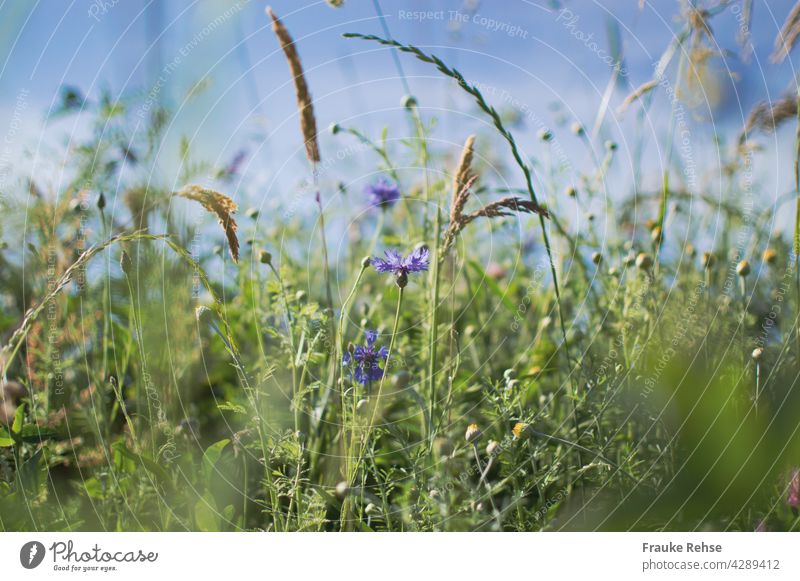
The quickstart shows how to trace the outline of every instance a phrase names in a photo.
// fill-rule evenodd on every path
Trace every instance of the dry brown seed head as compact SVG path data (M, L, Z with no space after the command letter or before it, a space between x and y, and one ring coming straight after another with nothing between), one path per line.
M313 165L321 160L318 146L316 121L312 101L300 59L293 39L281 21L274 13L269 6L266 11L273 21L273 31L276 35L287 60L294 80L298 110L300 114L301 130L304 137L307 157Z

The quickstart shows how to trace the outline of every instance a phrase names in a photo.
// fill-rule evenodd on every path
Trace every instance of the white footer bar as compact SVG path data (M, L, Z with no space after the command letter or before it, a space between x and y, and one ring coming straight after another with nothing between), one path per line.
M206 580L211 575L224 575L221 581L236 581L235 575L256 575L263 579L311 579L329 581L375 578L383 581L434 578L474 581L505 578L522 579L569 578L600 574L618 579L800 579L800 534L792 533L415 533L380 534L356 533L78 533L0 533L0 566L4 572L3 579L99 578L119 580L165 579L167 575L196 574Z

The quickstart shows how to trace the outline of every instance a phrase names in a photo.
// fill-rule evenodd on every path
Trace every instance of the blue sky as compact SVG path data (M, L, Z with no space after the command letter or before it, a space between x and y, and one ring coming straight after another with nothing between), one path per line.
M45 112L54 104L61 84L73 85L94 97L104 86L119 94L151 93L159 76L164 84L155 97L179 110L170 138L188 135L197 149L213 161L223 161L254 136L267 136L256 145L247 170L267 188L289 184L304 167L290 77L264 12L267 2L207 0L171 2L136 0L80 0L57 2L11 0L0 4L0 49L3 55L0 71L0 131L13 124L13 154L45 137L79 131L79 123L70 120L45 123ZM628 152L635 114L620 116L614 111L631 87L651 79L654 64L679 27L677 2L649 2L640 10L638 0L557 2L553 1L381 0L380 5L394 38L424 47L462 71L467 79L485 87L488 99L503 109L513 104L528 111L517 131L526 152L535 155L537 125L553 126L568 156L585 155L579 145L559 123L577 119L590 128L609 79L610 30L618 30L627 73L614 92L600 138L594 144L600 156L604 137L618 140ZM340 121L376 135L385 124L404 131L400 100L405 91L390 52L375 45L340 37L344 31L384 34L372 0L345 0L343 8L333 9L321 1L275 0L272 4L298 42L321 127ZM735 39L739 26L734 13L743 3L733 1L734 9L712 20L713 31L727 57L716 60L718 93L712 110L702 105L691 112L692 131L698 143L712 138L714 127L733 133L754 103L783 94L795 76L791 59L777 65L768 63L775 35L794 2L755 0L751 33L754 52L746 61ZM403 55L400 62L425 115L438 118L437 134L443 148L456 147L473 127L482 127L469 101L429 66ZM774 193L785 187L791 174L781 134L777 154L767 153L766 173ZM666 98L658 94L648 125L652 140L664 135L669 120ZM360 155L342 165L342 170L369 172L368 159ZM210 85L199 98L185 102L186 90L202 78ZM343 146L325 135L323 150Z

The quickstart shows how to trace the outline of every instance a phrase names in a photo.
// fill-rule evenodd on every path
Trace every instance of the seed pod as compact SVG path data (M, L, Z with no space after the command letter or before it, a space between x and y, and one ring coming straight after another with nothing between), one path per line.
M764 251L763 260L767 263L771 265L775 263L777 259L777 252L773 249L769 248Z
M259 253L259 259L260 263L267 265L271 265L272 261L272 257L271 253L265 250L261 250Z
M371 262L371 256L367 256L363 258L361 262L361 266L362 268L366 268L370 266Z
M763 354L763 348L757 348L753 350L751 355L754 360L758 361L762 358Z
M599 252L596 252L592 253L591 258L592 262L596 265L599 265L602 261L602 254Z
M486 454L490 457L494 456L500 452L500 445L495 440L490 440L486 448Z
M106 200L103 192L100 192L99 196L97 200L97 205L98 209L103 210L106 206Z
M702 264L705 269L711 269L715 266L716 258L713 253L709 252L710 251L705 251L702 256Z
M585 130L582 124L576 121L571 126L571 130L574 135L579 136L583 136L585 132Z
M539 131L537 135L540 140L544 142L549 142L552 140L553 136L552 132L547 129L544 129L544 128Z

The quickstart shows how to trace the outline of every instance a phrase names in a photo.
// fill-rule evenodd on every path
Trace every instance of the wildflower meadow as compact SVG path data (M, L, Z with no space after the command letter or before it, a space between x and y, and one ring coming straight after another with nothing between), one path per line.
M211 3L176 28L121 51L134 71L139 59L161 58L142 83L130 82L57 32L53 47L94 66L85 83L70 79L70 65L52 73L59 90L42 102L34 56L16 85L4 74L0 276L0 531L532 532L537 531L796 531L800 529L800 128L794 55L800 30L800 3L747 1L613 2L593 21L582 2L507 3L353 1L262 4L251 2ZM129 23L125 3L91 3L83 23L116 43L115 22ZM228 97L253 100L241 123ZM24 58L7 42L8 63ZM218 61L205 52L222 43Z

